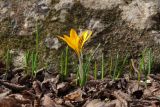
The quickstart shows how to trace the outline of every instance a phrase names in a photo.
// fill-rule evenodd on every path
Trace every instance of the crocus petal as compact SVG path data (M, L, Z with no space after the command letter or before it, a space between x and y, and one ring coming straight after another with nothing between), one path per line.
M79 47L81 47L82 48L84 44L90 37L92 33L91 31L86 31L82 32L82 35L80 37L79 43Z
M87 31L84 31L81 36L81 39L83 39L81 45L82 48L83 46L86 41L86 40L88 33Z
M75 30L73 29L71 29L70 32L70 38L73 38L71 39L76 40L77 37L78 39L78 36Z
M92 33L91 31L85 31L82 33L83 39L84 37L84 42L86 42L90 37Z
M64 38L67 43L71 48L75 50L76 48L75 42L70 38L68 36L64 35Z
M60 39L61 39L66 42L65 38L60 36L57 37Z
M78 42L80 50L82 49L84 42L84 37L82 35L79 40L79 44Z
M80 36L79 37L74 29L71 29L70 32L70 36L64 35L64 37L60 37L60 36L57 37L65 41L69 46L70 47L75 51L78 56L79 58L80 56L80 54L82 50L84 44L90 37L92 33L91 31L86 31L82 32L82 35Z
M78 56L79 58L80 56L80 51L81 50L77 49L75 51Z
M86 42L90 37L92 35L92 31L88 31L87 33L88 33L85 39Z

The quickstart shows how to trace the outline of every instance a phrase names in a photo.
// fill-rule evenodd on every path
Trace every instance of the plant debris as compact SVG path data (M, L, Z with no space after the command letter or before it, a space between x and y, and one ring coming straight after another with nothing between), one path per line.
M21 106L28 107L159 107L160 103L160 87L159 76L157 75L152 74L147 77L150 82L146 84L142 82L138 82L137 80L131 78L127 80L123 78L119 79L113 81L112 79L108 77L103 79L104 80L94 80L94 78L89 79L86 84L82 87L77 86L75 81L74 76L70 76L68 80L62 81L60 78L58 73L50 74L48 73L50 72L41 72L41 75L39 73L39 77L43 74L43 81L38 78L33 79L29 76L26 77L23 73L24 72L15 72L14 76L10 79L15 79L17 74L21 74L19 78L21 78L17 83L13 83L12 81L6 80L0 80L0 103L1 107L23 107ZM21 84L18 83L21 79ZM25 81L29 81L25 84L24 85ZM22 83L22 78L25 78L23 81Z

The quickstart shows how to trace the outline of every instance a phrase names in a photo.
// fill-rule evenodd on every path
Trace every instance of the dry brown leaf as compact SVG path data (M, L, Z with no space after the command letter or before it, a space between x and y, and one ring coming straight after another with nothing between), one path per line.
M67 91L69 89L69 85L68 82L64 82L57 84L57 89L59 93Z
M83 90L79 89L75 91L68 94L69 95L64 96L65 101L66 100L75 101L79 102L77 101L83 101L82 95L82 91Z
M90 101L87 105L86 107L105 107L105 103L104 102L97 99Z
M32 86L37 96L41 96L42 92L41 83L38 81L34 81Z
M114 91L113 94L121 103L122 106L124 107L128 107L129 105L128 106L128 101L131 101L131 99L129 95L125 93L123 93L123 92L119 90L120 91Z
M54 100L56 104L61 105L63 103L63 99L59 98L55 98Z
M56 107L55 104L55 103L49 96L45 95L43 99L43 101L42 106L45 107Z
M2 99L11 93L10 89L9 91L8 91L1 93L0 94L0 101Z
M27 89L26 86L23 85L23 86L12 83L5 81L0 79L0 84L3 85L8 88L12 90L17 92L18 91L22 91L26 89Z
M11 95L6 97L0 100L0 107L20 107L28 105L28 107L31 107L31 101L29 99L25 99L22 95L18 94L13 94Z

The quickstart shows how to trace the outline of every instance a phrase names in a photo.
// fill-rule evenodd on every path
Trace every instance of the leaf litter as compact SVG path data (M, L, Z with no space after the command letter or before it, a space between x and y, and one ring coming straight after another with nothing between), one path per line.
M73 74L67 79L64 81L61 80L59 74L57 73L46 72L44 68L39 71L38 75L34 78L27 76L22 73L23 69L14 69L14 75L12 78L4 80L1 72L0 76L0 107L160 107L160 75L151 74L146 78L150 81L147 83L143 82L139 82L135 79L130 78L130 79L121 78L114 81L108 77L107 77L102 80L95 80L92 78L89 79L85 86L81 87L77 86ZM10 81L15 79L17 81ZM19 76L17 79L17 75Z

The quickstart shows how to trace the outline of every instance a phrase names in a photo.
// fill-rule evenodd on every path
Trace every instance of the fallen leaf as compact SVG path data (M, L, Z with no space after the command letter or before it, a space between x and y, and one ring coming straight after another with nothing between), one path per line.
M58 93L62 93L67 91L69 89L69 85L68 82L63 82L58 84L57 83L57 87Z
M104 102L97 99L93 99L95 100L90 101L87 105L86 107L105 107L105 103Z
M42 106L45 107L56 107L55 104L55 103L49 96L45 95L43 99L43 101Z
M2 93L0 93L0 100L4 98L12 92L10 90Z
M75 91L68 94L69 95L64 96L65 101L66 100L75 101L79 102L77 101L83 101L82 95L82 91L83 90L79 89Z

